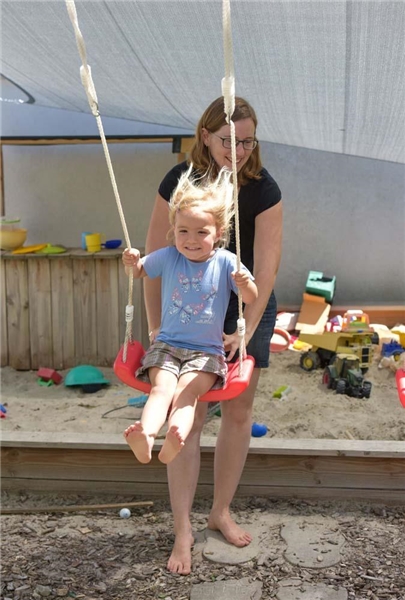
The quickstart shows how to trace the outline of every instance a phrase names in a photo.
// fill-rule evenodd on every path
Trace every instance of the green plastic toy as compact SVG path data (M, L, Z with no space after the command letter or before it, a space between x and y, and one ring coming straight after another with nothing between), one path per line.
M81 365L71 369L67 374L64 382L66 386L81 386L84 392L91 393L99 390L102 386L110 383L104 376L101 370L96 367L89 365Z
M324 276L323 272L315 271L310 271L307 279L305 291L310 294L324 297L327 302L332 302L334 296L336 284L336 276L330 277Z

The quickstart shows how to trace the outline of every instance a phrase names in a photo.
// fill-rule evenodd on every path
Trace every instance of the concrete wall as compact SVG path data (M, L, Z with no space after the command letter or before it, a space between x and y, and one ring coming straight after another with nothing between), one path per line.
M335 304L405 303L405 165L266 143L262 145L263 162L282 188L285 207L285 228L282 262L276 288L279 302L300 305L309 269L323 271L325 275L338 277ZM49 242L79 247L81 231L101 231L109 239L123 236L101 145L85 146L4 146L4 183L6 214L21 216L22 224L29 229L28 243ZM177 162L177 156L171 153L171 144L113 144L110 149L119 190L133 245L143 245L157 187L165 172ZM139 125L107 119L106 133L112 133L140 133ZM68 125L63 111L50 111L59 114L60 134L79 133L73 126L75 118L70 115ZM92 117L78 115L81 134L95 134ZM15 126L3 115L3 135L16 135ZM36 135L39 118L28 127L19 135ZM42 135L49 134L49 118L41 126Z

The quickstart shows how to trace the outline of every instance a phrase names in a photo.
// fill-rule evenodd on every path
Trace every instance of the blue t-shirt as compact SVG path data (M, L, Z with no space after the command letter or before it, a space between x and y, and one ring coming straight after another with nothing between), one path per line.
M235 255L224 249L217 249L213 257L204 262L194 262L187 259L174 246L163 248L151 253L142 259L144 269L150 278L162 277L162 314L161 327L157 340L173 346L214 354L224 355L223 341L222 337L224 321L229 302L231 290L238 294L238 289L230 274L237 270L237 260Z

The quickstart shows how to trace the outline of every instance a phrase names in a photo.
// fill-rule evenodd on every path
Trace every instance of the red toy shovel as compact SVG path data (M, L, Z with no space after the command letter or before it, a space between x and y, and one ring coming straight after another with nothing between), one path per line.
M401 369L403 368L397 370L396 375L396 382L398 391L399 399L403 407L405 408L405 369Z

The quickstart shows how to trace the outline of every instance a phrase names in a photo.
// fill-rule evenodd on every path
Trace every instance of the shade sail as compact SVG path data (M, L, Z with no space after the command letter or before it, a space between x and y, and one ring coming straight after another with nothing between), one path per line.
M257 110L259 121L258 137L263 141L405 163L405 103L404 90L405 2L332 0L310 1L234 0L231 4L233 45L237 94L246 97ZM221 94L221 80L224 75L221 1L177 0L100 0L96 1L76 0L79 27L84 37L102 115L192 130L208 103ZM90 109L79 76L80 60L73 31L64 0L38 1L1 0L2 73L30 94L37 105L86 112Z

